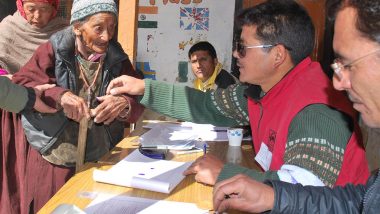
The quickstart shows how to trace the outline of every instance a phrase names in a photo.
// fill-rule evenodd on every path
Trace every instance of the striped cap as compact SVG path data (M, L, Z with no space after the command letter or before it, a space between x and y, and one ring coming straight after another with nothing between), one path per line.
M70 23L71 24L76 21L95 14L101 12L107 12L114 13L116 17L118 15L116 3L112 0L74 0L71 12L71 16Z

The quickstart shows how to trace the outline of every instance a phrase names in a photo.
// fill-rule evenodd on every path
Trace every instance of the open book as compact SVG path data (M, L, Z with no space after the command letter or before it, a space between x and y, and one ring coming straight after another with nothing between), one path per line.
M162 160L152 159L143 155L138 151L137 149L125 158L108 170L107 171L97 170L93 171L93 178L95 181L130 187L144 189L164 193L170 193L185 177L181 174L190 166L192 162L181 162Z

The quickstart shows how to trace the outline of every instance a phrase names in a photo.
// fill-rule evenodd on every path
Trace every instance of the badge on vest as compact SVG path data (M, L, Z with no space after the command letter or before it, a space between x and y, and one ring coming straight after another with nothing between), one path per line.
M262 142L258 153L256 155L255 159L265 171L268 171L271 163L272 157L272 152L270 151L269 150L268 146L263 142Z

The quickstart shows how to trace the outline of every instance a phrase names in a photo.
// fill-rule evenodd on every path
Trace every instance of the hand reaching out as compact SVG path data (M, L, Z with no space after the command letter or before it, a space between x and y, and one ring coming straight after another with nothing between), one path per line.
M53 108L52 108L47 105L41 100L41 96L44 91L51 88L55 87L55 84L45 84L43 85L39 85L35 87L34 86L35 95L36 93L36 98L35 102L34 107L35 110L40 112L43 113L53 113L57 112L57 110Z
M144 93L145 88L145 84L144 80L125 75L123 75L119 77L112 80L107 88L107 94L116 95L122 94L139 95L143 95Z

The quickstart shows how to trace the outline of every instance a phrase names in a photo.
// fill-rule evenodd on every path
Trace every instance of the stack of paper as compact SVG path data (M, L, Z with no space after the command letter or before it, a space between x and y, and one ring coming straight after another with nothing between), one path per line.
M110 169L106 171L99 170L95 170L93 174L93 178L95 181L130 187L165 193L170 193L185 177L181 174L190 166L192 162L179 162L162 160L152 159L142 155L137 149Z
M167 123L150 122L143 126L144 128L155 129L165 129L166 135L170 137L171 140L185 140L191 137L192 138L202 139L204 141L228 141L227 132L228 127L220 127L209 124L199 124L190 122L174 123L165 122ZM251 140L251 137L247 137L243 140Z
M143 148L156 148L160 149L183 150L192 150L197 149L201 152L206 141L228 141L227 134L227 127L216 127L212 125L208 124L197 124L188 122L184 122L180 124L162 123L150 123L143 127L148 128L152 128L140 137L140 143Z
M110 214L121 214L119 213L128 214L155 214L159 213L172 214L202 214L209 213L209 211L200 209L194 204L190 203L177 202L169 201L161 201L149 199L132 197L123 196L105 195L100 195L93 201L89 204L85 210L86 214L94 214L98 213L101 214L105 213Z
M144 134L140 138L140 143L143 148L156 148L161 149L182 150L187 150L191 149L195 147L202 148L203 144L191 130L181 130L175 127L170 127L160 124L163 126L157 126L153 128Z

